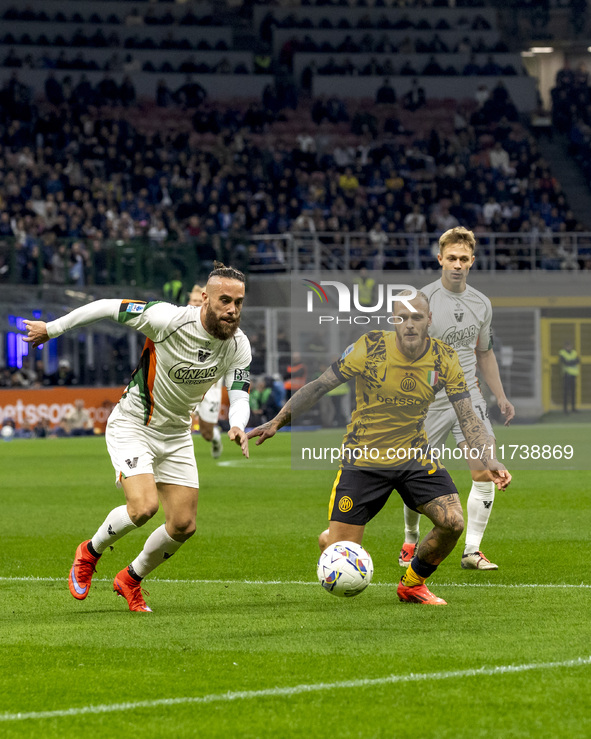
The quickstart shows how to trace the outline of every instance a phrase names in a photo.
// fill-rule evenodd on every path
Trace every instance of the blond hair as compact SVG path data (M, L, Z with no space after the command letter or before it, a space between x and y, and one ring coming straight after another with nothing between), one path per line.
M416 294L413 299L419 299L423 300L426 304L430 311L430 300L426 293L420 290L415 290ZM407 289L398 292L398 296L403 296L412 295L411 291Z
M442 234L439 240L439 250L441 254L447 245L448 246L459 243L468 246L474 255L476 241L473 232L462 226L458 226L448 230Z

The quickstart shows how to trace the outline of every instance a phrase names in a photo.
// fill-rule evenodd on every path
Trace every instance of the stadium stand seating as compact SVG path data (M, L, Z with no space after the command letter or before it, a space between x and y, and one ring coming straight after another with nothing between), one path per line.
M433 266L432 242L442 230L461 222L477 231L486 251L483 263L497 269L543 268L587 268L590 260L582 229L519 114L529 106L533 83L501 40L492 11L482 7L348 8L338 5L296 8L254 7L252 23L264 46L234 48L234 27L214 5L73 0L61 3L33 0L25 8L0 0L4 38L15 42L6 49L0 140L5 195L0 203L0 280L36 284L42 282L103 284L120 281L124 268L133 270L137 284L163 282L173 268L207 269L215 257L228 256L254 271L278 271L310 265L319 255L324 267L426 268ZM81 44L75 48L54 46L55 36L70 39L77 33ZM16 60L49 58L54 67L39 69ZM197 50L203 39L228 48ZM297 48L298 33L316 49ZM173 48L172 40L185 39L191 48ZM140 38L150 39L155 48L137 48ZM264 60L266 38L275 54ZM311 79L299 84L313 64ZM99 69L74 66L93 62ZM414 50L400 51L408 40ZM412 72L399 76L406 63Z
M111 72L119 85L125 75L133 74L137 95L155 97L159 74L167 75L169 87L178 88L182 83L182 75L189 73L202 75L201 84L213 97L242 95L259 97L268 81L251 75L255 68L252 51L233 49L233 28L222 22L213 5L203 2L148 4L140 1L116 3L111 0L58 2L33 0L23 8L8 0L1 0L0 66L27 71L27 84L37 93L42 92L47 69L52 69L58 82L71 75L71 71L85 71L90 82L97 85L104 71ZM215 77L224 74L224 85Z

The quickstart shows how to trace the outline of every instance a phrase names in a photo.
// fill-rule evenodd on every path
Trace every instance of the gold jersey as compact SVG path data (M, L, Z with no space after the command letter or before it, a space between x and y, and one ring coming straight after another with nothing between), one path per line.
M341 358L332 365L335 375L344 382L355 379L356 406L343 441L343 463L363 467L397 467L415 459L427 467L433 466L427 454L428 444L426 434L423 427L428 408L438 392L445 388L450 401L470 396L456 350L436 339L429 338L424 352L415 360L408 359L396 346L396 335L394 331L373 331L364 335L344 352Z

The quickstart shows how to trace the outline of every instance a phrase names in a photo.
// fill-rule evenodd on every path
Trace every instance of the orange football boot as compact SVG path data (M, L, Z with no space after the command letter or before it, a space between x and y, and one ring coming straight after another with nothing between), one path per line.
M397 594L400 601L414 603L429 605L447 605L446 601L436 596L428 589L426 585L404 586L401 579L397 589Z
M400 553L398 561L399 565L406 568L408 567L416 552L417 544L405 542L402 547Z
M87 540L78 545L75 554L75 558L69 574L69 589L73 597L77 599L82 600L87 597L91 584L92 577L96 570L96 565L100 557L94 557L88 550L87 544L91 541Z
M152 609L148 607L144 600L143 593L150 595L147 591L143 590L141 586L141 582L132 577L129 573L127 568L125 568L117 574L114 580L113 585L114 592L123 597L127 600L130 611L145 612L152 612Z

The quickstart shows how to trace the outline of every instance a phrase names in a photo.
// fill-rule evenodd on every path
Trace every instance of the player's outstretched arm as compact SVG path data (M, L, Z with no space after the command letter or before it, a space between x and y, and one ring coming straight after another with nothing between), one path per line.
M249 458L248 437L245 431L237 427L232 427L228 432L228 438L232 441L234 441L237 445L241 447L242 453L246 458Z
M340 385L342 381L335 374L332 368L328 368L319 378L308 383L293 395L273 419L251 430L248 434L248 439L259 437L255 445L261 445L267 438L272 438L279 429L288 424L295 418L314 406L316 402L331 390Z
M484 352L476 351L477 365L485 381L496 398L498 406L505 420L504 425L508 426L515 415L515 411L514 407L507 398L504 391L500 375L498 364L493 350L490 349Z
M120 299L101 299L75 309L60 318L48 323L41 321L24 321L27 331L27 337L23 337L25 341L32 344L34 349L51 338L55 338L72 329L82 327L103 319L117 320L122 302Z
M34 321L24 320L28 336L24 337L24 341L32 344L33 348L36 348L50 339L47 333L46 326L46 322L42 321Z
M250 415L249 397L247 392L243 390L230 390L228 392L230 403L230 407L228 417L230 428L228 432L228 438L242 448L243 457L249 458L248 438L244 429L248 422Z
M495 440L488 433L486 428L475 412L469 397L464 397L456 400L451 400L464 436L470 448L478 450L478 460L485 468L490 480L494 482L500 490L505 490L513 478L503 465L495 456Z

